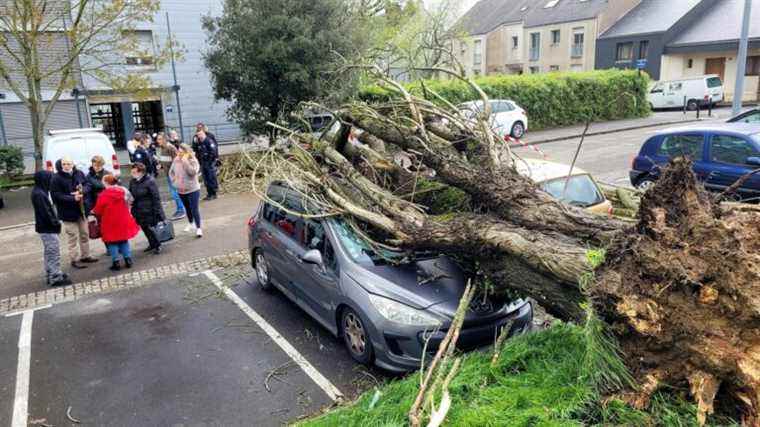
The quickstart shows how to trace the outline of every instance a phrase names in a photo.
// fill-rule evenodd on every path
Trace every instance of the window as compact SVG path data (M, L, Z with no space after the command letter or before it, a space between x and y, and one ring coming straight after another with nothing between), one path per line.
M512 111L514 110L514 106L509 102L505 101L491 101L492 114Z
M573 206L586 207L592 206L601 203L604 199L597 186L588 174L581 175L572 175L568 181L566 177L552 180L540 184L543 191L548 193L555 198ZM565 184L567 180L567 187L565 190Z
M650 92L651 93L663 93L664 91L664 84L662 83L658 83L654 85Z
M718 162L741 165L746 164L747 157L758 157L760 154L750 142L742 138L728 135L713 135L711 145L711 160Z
M573 43L571 49L571 57L576 58L583 56L584 44L584 28L574 28L573 31Z
M322 256L324 266L334 270L336 266L336 259L334 250L330 241L325 232L324 225L320 222L311 220L307 220L305 224L303 236L302 246L309 250L319 250Z
M558 45L560 42L560 30L552 30L551 33L552 44L554 45Z
M557 65L550 65L549 70L551 72L555 72L559 71L560 67Z
M706 83L708 88L714 88L722 86L722 82L720 78L718 77L710 77L709 79L708 77Z
M740 118L737 122L742 123L760 123L760 110L756 110L756 111L751 112Z
M473 65L475 66L479 66L482 62L482 53L481 49L482 41L477 39L474 43L473 50Z
M648 55L648 46L649 42L647 41L641 41L639 47L639 53L638 58L641 59L646 59Z
M549 0L545 5L543 8L545 9L554 7L558 4L559 0Z
M575 72L579 72L583 71L583 66L579 64L572 64L570 67L570 71Z
M518 49L519 44L519 40L518 36L513 36L512 39L512 49Z
M616 50L616 61L631 61L633 58L633 44L631 41L626 43L618 43Z
M531 66L530 68L529 66L529 70L531 74L535 74L539 73L540 70L539 67L535 66Z
M135 41L135 49L129 52L125 56L125 62L127 65L142 66L154 66L154 60L155 54L152 31L148 30L137 30L133 31L127 31L123 33L124 37Z
M693 69L693 58L692 60L691 58L687 60L687 68L691 69L692 67Z
M540 56L540 33L530 33L530 61L537 61Z
M701 159L702 157L704 137L701 135L669 135L664 138L657 154L669 157L684 156L693 159Z
M760 75L760 56L748 56L746 66L745 72L745 76L755 76Z
M275 225L278 229L289 237L298 240L299 242L303 239L296 237L303 233L303 222L299 217L289 214L278 208L268 204L265 204L264 218L268 221Z
M681 91L684 83L678 82L675 83L671 83L669 86L669 91L672 92Z

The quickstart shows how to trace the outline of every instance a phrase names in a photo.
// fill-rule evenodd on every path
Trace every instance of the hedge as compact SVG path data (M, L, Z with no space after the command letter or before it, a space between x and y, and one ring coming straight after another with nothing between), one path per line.
M646 74L630 70L600 70L596 71L519 75L496 75L480 77L473 79L491 99L511 99L527 111L530 129L535 130L545 128L566 126L584 123L588 118L592 121L603 121L647 116L651 112L646 97L649 78ZM478 99L477 95L469 85L458 79L448 80L424 80L424 87L434 91L453 104L457 104ZM359 98L368 103L376 103L386 101L395 94L380 86L369 86L361 89ZM424 96L422 85L418 81L405 85L410 92L419 96ZM427 96L431 101L439 103L433 96Z

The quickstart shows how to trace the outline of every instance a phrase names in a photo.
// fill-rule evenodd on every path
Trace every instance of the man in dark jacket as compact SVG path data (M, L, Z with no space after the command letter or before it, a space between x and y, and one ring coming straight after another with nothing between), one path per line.
M212 200L217 198L218 185L216 168L219 157L217 141L213 135L205 132L205 127L200 123L194 141L193 148L200 163L203 180L207 190L207 195L205 200Z
M133 155L133 163L140 163L144 165L146 169L146 172L148 175L155 176L155 164L146 139L144 139L136 149Z
M85 213L88 215L96 203L98 197L105 187L102 181L103 178L107 172L104 167L106 162L102 156L96 155L91 160L91 166L86 177L87 182L89 186L89 190L85 195Z
M47 171L37 171L34 176L35 185L31 197L35 215L35 231L40 235L43 245L44 266L47 286L61 286L71 284L71 280L61 271L60 262L60 244L59 237L62 227L51 202L49 190L53 174Z
M152 228L157 224L165 220L165 216L162 205L159 190L155 179L147 174L145 166L141 163L134 163L131 168L131 173L132 179L129 185L129 190L134 199L131 212L140 227L148 240L149 245L144 252L148 252L152 251L156 254L161 253L161 244L154 232Z
M91 189L83 173L75 168L73 161L66 157L56 163L57 172L52 178L50 192L58 213L58 217L63 224L63 228L68 240L68 253L72 267L79 269L87 267L81 263L93 263L98 261L90 256L89 239L89 234L84 203L84 199ZM77 250L77 241L79 245L79 254Z

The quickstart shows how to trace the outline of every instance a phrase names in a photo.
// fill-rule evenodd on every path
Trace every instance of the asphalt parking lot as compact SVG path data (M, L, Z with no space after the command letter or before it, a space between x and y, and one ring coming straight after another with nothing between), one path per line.
M281 294L264 292L247 282L248 268L237 274L222 271L184 276L136 288L100 295L0 317L0 376L4 379L0 388L0 425L23 426L29 425L52 426L73 425L72 418L84 425L132 426L139 425L245 425L268 426L281 425L320 411L344 397L349 399L383 379L383 373L357 366L342 345Z

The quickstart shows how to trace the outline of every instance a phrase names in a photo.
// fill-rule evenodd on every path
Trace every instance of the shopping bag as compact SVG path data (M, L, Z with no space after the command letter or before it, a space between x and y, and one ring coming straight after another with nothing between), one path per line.
M173 223L170 221L161 221L151 228L159 242L163 243L174 239L175 235L174 232Z

